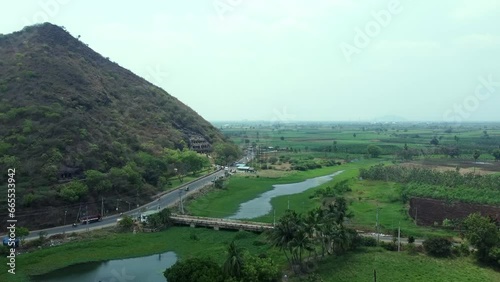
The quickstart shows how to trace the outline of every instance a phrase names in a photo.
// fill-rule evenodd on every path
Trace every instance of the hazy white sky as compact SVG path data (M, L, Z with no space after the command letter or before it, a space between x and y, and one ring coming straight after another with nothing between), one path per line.
M500 120L500 0L420 0L369 0L198 0L188 1L158 0L154 1L40 0L35 1L2 1L0 32L5 34L20 30L25 26L46 21L65 27L74 36L81 35L81 40L96 51L166 90L209 120L268 120L285 121L312 120L369 120L386 116L397 116L410 120L461 121Z

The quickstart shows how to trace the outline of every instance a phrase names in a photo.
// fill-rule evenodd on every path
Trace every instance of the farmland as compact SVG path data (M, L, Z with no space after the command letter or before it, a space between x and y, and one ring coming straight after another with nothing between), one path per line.
M253 123L244 124L231 123L216 125L239 146L252 148L257 156L250 165L258 170L257 174L233 178L227 184L227 189L204 199L199 199L191 205L194 213L217 215L221 206L234 212L242 201L236 200L231 195L244 195L247 200L272 188L272 184L292 182L301 177L306 180L312 171L327 171L347 170L331 182L297 195L272 198L271 203L278 214L290 204L300 210L319 205L319 201L313 195L315 190L324 189L343 179L349 179L351 190L343 195L350 201L350 208L354 216L351 222L355 227L365 230L374 230L376 211L380 213L381 232L390 232L399 225L410 235L423 236L443 235L452 237L458 235L448 228L439 228L442 224L442 216L426 218L425 212L421 210L421 218L415 221L415 214L410 207L410 198L428 198L442 205L465 203L480 205L491 205L493 209L500 204L499 186L500 165L498 152L500 147L500 124L468 124L457 126L446 124L418 123L381 123L375 124L351 123L313 123L279 124ZM380 167L412 172L425 172L431 174L428 182L417 180L404 180L401 175L360 178L359 171L370 171L375 167ZM269 222L273 220L273 216L269 214L256 219ZM435 177L449 178L448 182L435 182ZM215 195L220 195L228 204L220 203ZM375 151L370 152L368 147L376 147ZM479 210L475 205L469 211ZM295 171L308 172L300 175Z

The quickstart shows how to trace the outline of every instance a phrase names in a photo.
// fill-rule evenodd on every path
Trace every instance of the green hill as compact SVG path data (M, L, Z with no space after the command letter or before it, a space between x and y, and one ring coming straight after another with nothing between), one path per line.
M105 198L106 209L113 209L118 199L139 204L146 201L151 195L160 191L175 169L185 173L198 170L200 163L207 165L207 158L192 153L167 150L189 148L195 139L204 152L210 151L214 144L225 142L223 135L194 111L165 91L97 53L61 27L47 23L26 27L20 31L6 35L0 35L0 161L2 186L7 183L7 168L15 168L17 215L22 224L36 227L53 225L62 218L61 214L67 209L69 219L74 216L82 204L101 203L101 197ZM39 221L42 214L46 224L35 226L34 221ZM4 217L5 199L0 216ZM98 210L92 206L88 210Z

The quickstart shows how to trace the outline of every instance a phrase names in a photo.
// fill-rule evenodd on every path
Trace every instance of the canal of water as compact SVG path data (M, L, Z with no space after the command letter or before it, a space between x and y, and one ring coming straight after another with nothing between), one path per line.
M254 199L241 204L237 213L228 217L230 219L251 219L266 215L272 211L271 199L276 197L301 193L309 189L313 188L330 181L337 175L344 171L339 171L330 175L322 176L309 179L302 182L286 184L279 184L273 185L273 189L262 194L258 197Z

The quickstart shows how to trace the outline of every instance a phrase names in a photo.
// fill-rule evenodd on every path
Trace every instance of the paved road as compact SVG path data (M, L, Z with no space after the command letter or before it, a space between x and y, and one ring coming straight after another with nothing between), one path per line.
M220 170L185 184L163 195L158 199L147 204L127 212L122 213L125 215L129 215L133 217L137 217L143 208L148 211L151 210L161 209L175 205L179 200L187 195L194 193L200 189L211 184L216 177L225 176L225 169ZM74 227L71 225L60 226L41 230L36 230L30 231L30 235L25 238L27 240L35 239L39 237L39 232L44 231L47 236L58 234L76 232L83 232L115 225L120 215L112 215L103 218L100 222L98 222L82 225L78 225ZM237 162L246 162L248 158L253 158L249 155L244 157ZM185 191L188 186L189 190Z

